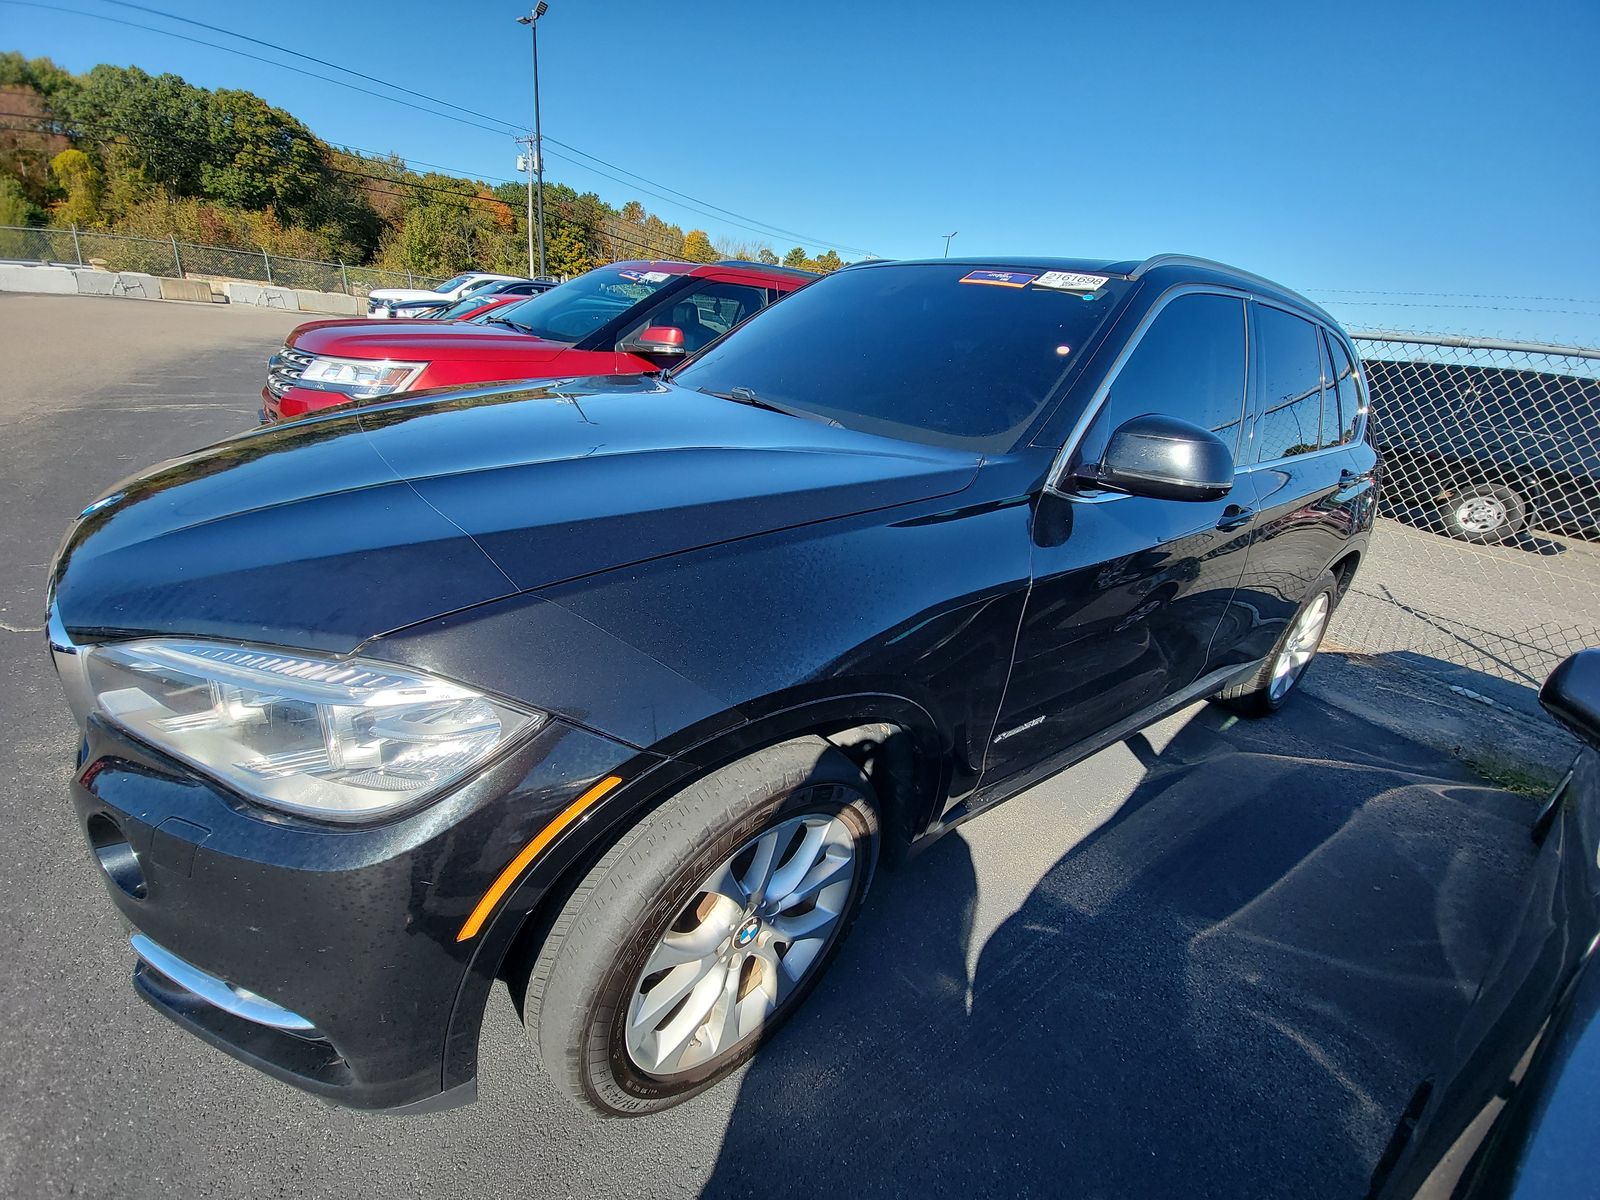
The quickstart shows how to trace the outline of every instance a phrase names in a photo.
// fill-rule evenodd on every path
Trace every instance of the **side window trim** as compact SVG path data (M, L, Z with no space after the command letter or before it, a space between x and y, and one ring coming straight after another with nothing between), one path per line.
M1282 456L1253 463L1242 469L1250 471L1291 461L1302 461L1344 449L1365 436L1367 400L1359 364L1360 360L1348 342L1343 342L1346 352L1350 354L1360 392L1362 428L1350 443L1338 443L1299 455ZM1251 297L1251 315L1250 324L1252 360L1255 340L1255 306L1272 308L1313 325L1319 332L1319 347L1322 336L1339 337L1322 321L1306 313L1265 298ZM1250 419L1252 431L1263 415L1253 388L1255 380L1252 376L1251 408L1253 414ZM1326 380L1322 395L1326 398Z
M1357 421L1347 445L1353 445L1366 440L1370 408L1370 400L1365 373L1361 357L1356 351L1352 340L1342 331L1336 331L1325 327L1330 337L1336 340L1348 358L1352 371L1351 380L1357 406Z
M1216 284L1179 284L1165 291L1145 313L1100 383L1054 459L1047 475L1044 490L1070 499L1094 503L1126 498L1122 493L1107 493L1101 496L1081 496L1060 486L1065 473L1080 445L1107 402L1112 388L1123 369L1158 317L1175 300L1188 295L1214 295L1237 299L1244 303L1245 369L1245 387L1240 446L1240 458L1250 441L1246 431L1252 424L1252 382L1250 360L1253 327L1248 311L1248 303L1253 297L1245 291ZM1236 460L1236 473L1245 470Z

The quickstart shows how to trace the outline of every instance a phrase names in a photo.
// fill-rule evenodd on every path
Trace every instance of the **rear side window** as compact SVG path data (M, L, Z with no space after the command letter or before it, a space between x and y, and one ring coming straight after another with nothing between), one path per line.
M1079 462L1098 462L1113 431L1130 418L1151 414L1172 416L1213 431L1236 453L1244 406L1246 350L1244 302L1237 297L1189 293L1173 300L1159 312L1112 382L1105 405L1082 442L1078 456Z
M1338 414L1338 444L1349 444L1355 440L1360 420L1360 399L1355 367L1341 339L1324 332L1331 355L1334 385L1329 403L1336 403Z
M1259 463L1299 455L1321 449L1322 353L1320 332L1314 324L1284 311L1264 305L1256 305L1256 362L1261 416L1256 428Z

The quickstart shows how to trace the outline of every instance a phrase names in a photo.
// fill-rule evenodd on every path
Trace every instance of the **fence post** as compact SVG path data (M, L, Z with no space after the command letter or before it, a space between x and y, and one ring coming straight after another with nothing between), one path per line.
M174 259L174 263L178 278L185 278L177 241L174 233L169 235Z
M78 266L82 267L83 263L79 233L78 228L74 222L71 227L76 262Z
M406 272L408 283L408 287L414 288L415 284L412 272L409 268Z
M339 264L341 273L342 286L345 294L351 295L346 264L341 260Z
M264 248L262 253L266 274L266 280L269 285L273 283L273 279L271 269L270 258Z

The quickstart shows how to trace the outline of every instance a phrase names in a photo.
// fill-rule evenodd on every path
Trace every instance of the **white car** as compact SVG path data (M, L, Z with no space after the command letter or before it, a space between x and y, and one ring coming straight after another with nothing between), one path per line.
M467 272L447 280L431 289L397 288L376 289L368 294L367 316L381 318L392 317L392 305L400 301L441 299L446 302L452 302L491 282L517 279L521 277L481 272Z

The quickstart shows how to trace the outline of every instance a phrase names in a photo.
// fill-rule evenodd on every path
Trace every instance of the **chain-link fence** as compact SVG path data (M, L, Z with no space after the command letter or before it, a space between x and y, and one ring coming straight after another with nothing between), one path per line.
M1600 350L1466 338L1375 333L1355 336L1371 387L1371 433L1383 461L1380 517L1369 557L1338 613L1330 638L1351 649L1375 653L1407 651L1459 664L1511 681L1536 687L1560 659L1577 649L1600 644Z
M179 278L203 278L268 283L286 287L363 296L375 288L394 287L428 288L441 281L441 277L268 254L264 251L212 246L169 239L153 239L74 229L0 226L0 261L30 262L72 266L101 266L110 271L134 271Z

